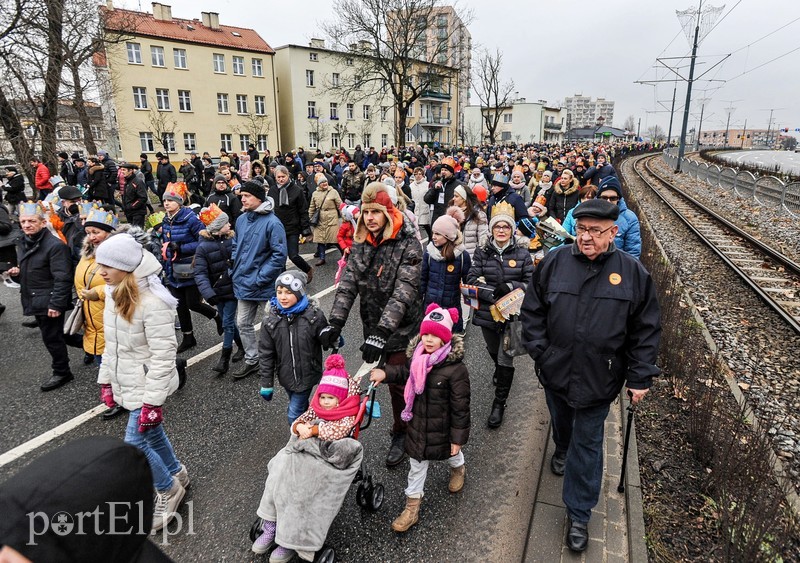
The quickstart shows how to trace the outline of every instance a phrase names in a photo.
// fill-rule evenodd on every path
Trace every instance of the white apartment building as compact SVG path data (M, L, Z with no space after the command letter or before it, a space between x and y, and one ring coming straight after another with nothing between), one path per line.
M569 128L591 127L597 125L597 121L600 117L604 118L602 122L609 127L613 124L614 108L615 102L601 98L594 100L589 96L584 96L579 93L574 96L566 97L564 101L564 108L566 111L566 117Z
M548 104L547 101L527 102L525 98L519 98L503 109L496 132L496 143L535 143L544 142L557 143L563 141L565 129L565 112L562 108ZM491 110L474 105L465 107L464 114L464 142L468 145L475 145L489 141L487 129L482 115Z

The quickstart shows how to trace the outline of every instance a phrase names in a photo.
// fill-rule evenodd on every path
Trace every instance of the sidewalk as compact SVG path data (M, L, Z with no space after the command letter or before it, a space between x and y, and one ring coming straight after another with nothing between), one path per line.
M626 487L625 493L617 493L623 456L624 428L627 421L626 400L623 406L619 400L612 405L605 423L604 479L599 501L593 512L589 527L590 540L587 550L580 554L572 552L565 545L567 519L564 505L561 498L562 478L555 475L549 470L549 462L554 450L554 444L550 438L542 462L532 519L529 530L524 560L527 563L539 562L636 563L647 561L642 506L634 428L631 433L631 443L629 448Z

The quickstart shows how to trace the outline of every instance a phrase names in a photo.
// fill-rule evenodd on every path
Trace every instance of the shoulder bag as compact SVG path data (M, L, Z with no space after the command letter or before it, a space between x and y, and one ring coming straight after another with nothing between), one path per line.
M79 297L73 309L68 314L65 319L63 330L65 335L74 335L79 333L85 322L85 316L83 308L84 302L83 298ZM99 268L98 264L89 275L84 288L89 288L94 276Z

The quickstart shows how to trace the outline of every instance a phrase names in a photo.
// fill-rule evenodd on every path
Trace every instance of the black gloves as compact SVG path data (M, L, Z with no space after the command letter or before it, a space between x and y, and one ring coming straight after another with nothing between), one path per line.
M338 345L342 329L334 325L329 325L321 330L318 340L325 350L330 349L337 345Z
M167 246L168 249L171 253L173 257L179 256L178 255L180 250L180 246L179 243L173 242L169 242Z
M388 338L381 333L376 333L367 338L362 348L362 359L367 363L373 363L378 361L381 357Z
M503 283L497 286L496 286L494 290L492 295L494 300L498 300L509 293L513 290L513 285L509 283Z
M204 300L206 301L208 305L212 306L216 306L218 304L219 300L217 296L212 297Z

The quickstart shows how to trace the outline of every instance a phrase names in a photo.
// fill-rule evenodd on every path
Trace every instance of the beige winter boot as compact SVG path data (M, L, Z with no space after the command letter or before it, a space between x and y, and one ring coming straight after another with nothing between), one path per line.
M461 491L464 485L466 468L464 463L460 466L455 468L450 468L450 475L449 486L448 486L450 493L457 493Z
M421 502L421 497L417 498L407 497L406 505L404 511L392 522L392 529L397 532L405 532L418 522L419 518L419 510Z

